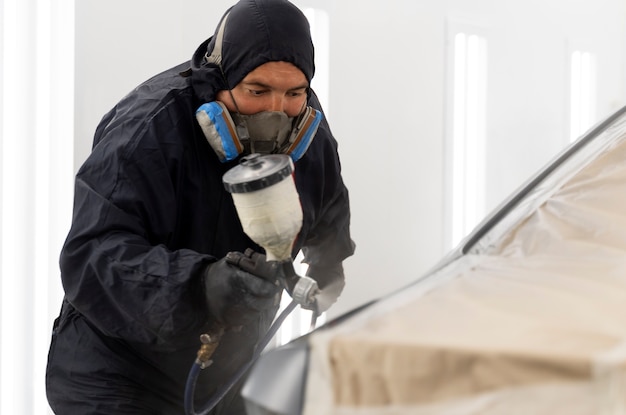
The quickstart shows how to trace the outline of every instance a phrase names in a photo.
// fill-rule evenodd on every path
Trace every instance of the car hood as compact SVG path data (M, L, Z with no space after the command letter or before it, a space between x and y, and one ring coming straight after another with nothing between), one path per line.
M413 414L424 415L448 413L503 415L513 413L552 414L597 414L608 408L623 408L626 373L626 165L626 106L600 123L566 149L502 203L463 242L432 269L409 286L337 319L291 344L266 353L267 357L298 349L301 363L286 383L284 376L289 369L273 365L271 371L259 361L243 390L252 413L327 414ZM284 393L299 395L296 401L280 408L278 397L267 403L253 388L261 382L268 389L274 384Z

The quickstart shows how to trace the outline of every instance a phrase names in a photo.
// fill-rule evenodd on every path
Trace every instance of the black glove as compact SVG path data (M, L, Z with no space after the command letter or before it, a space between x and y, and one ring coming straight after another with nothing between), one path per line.
M280 269L276 261L267 262L264 255L255 252L248 249L245 254L238 252L230 252L223 258L209 265L205 272L203 282L207 306L210 314L218 323L230 326L240 326L255 320L262 311L278 306L279 294L282 289L278 280Z

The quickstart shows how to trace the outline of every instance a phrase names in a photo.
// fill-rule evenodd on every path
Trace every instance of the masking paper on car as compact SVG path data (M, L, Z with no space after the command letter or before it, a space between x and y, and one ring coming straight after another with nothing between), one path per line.
M311 356L303 414L356 415L436 415L479 414L486 415L541 414L594 415L626 413L626 117L623 113L543 179L467 252L409 287L333 327L315 333L310 337Z

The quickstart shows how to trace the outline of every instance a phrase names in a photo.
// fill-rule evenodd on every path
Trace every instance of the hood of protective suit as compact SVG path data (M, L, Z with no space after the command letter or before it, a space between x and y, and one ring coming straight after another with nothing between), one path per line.
M250 72L260 65L272 61L284 61L292 63L301 70L310 82L314 74L314 52L308 21L302 12L295 5L285 0L241 0L227 11L222 18L213 36L199 46L192 59L192 82L195 93L203 102L213 101L217 92L221 90L232 89ZM224 75L217 64L208 62L206 58L214 50L220 26L227 16L224 27L221 56L221 63Z

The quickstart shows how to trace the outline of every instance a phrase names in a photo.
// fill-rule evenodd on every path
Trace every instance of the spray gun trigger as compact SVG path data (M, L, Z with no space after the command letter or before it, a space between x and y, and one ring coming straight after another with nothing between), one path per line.
M239 252L228 252L226 255L226 262L232 265L240 266L239 265L241 260L243 256L243 254Z
M226 256L226 261L231 264L236 266L245 271L258 277L278 285L280 270L279 264L275 261L267 261L266 256L248 248L243 254L239 252L229 252Z

